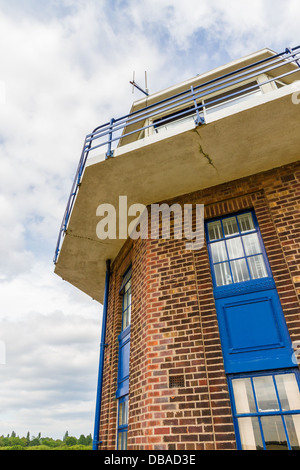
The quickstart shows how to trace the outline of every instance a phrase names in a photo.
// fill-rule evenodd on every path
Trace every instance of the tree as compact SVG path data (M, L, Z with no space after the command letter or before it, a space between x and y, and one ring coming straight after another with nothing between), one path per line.
M33 438L30 442L29 446L39 446L40 444L40 440L37 438Z
M87 445L87 438L82 434L81 434L78 440L78 444L83 445Z
M57 439L57 440L47 437L42 437L40 432L37 437L33 436L31 437L28 431L26 437L20 437L15 435L17 434L13 431L11 436L4 437L4 435L0 436L0 448L6 448L10 450L19 450L28 448L28 450L34 449L49 450L57 448L66 449L66 446L71 449L78 449L74 446L85 449L90 449L92 442L92 438L91 434L85 437L82 433L79 439L73 436L70 436L67 430L64 436L64 441Z
M57 441L51 438L45 437L47 438L42 438L41 443L43 445L49 447L54 448L58 447L62 445L62 441L61 440Z
M72 446L77 444L77 440L76 437L70 436L68 436L65 440L65 444L68 446Z

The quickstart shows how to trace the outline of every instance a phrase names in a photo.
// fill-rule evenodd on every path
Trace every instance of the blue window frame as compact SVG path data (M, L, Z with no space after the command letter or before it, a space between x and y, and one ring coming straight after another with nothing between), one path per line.
M206 224L206 235L208 243L214 285L216 288L249 281L254 281L272 276L268 262L265 255L256 217L253 211L247 211L239 214L223 217L216 220L210 221Z
M291 341L275 284L265 251L255 214L252 210L242 212L207 221L206 226L206 235L209 253L217 314L225 368L227 374L288 368L293 367Z
M119 345L118 376L118 386L116 396L118 398L129 393L129 372L130 350L130 338L131 306L131 268L129 268L124 275L120 291L121 296L122 294L122 317L121 332L118 337Z
M300 407L299 374L298 368L278 371L272 371L253 374L236 375L228 377L238 449L243 450L300 450Z
M131 266L124 275L120 289L120 293L122 296L122 317L121 332L118 337L119 345L118 374L118 384L116 393L116 397L118 400L118 411L117 434L117 450L127 450L128 420L128 407L129 385L130 340L131 307Z
M128 395L127 395L125 396L124 396L118 400L118 416L117 439L117 449L120 450L126 450L127 448L128 423Z

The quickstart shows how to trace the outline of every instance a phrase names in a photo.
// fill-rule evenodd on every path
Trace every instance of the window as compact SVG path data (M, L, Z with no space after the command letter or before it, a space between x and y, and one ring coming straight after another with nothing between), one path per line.
M230 377L229 383L232 400L233 412L237 436L238 447L243 450L300 450L300 405L299 380L298 371L289 370L284 372L276 372L264 373L257 375L238 377Z
M120 292L122 296L122 320L121 331L118 337L119 345L118 374L118 385L116 394L116 398L120 398L128 394L129 388L129 380L130 358L130 332L131 310L131 268L124 275Z
M214 295L224 361L225 370L228 374L267 370L293 368L294 364L291 359L293 354L290 335L285 320L275 282L272 275L261 237L256 217L252 210L225 216L215 220L209 220L206 224L206 238L208 247L214 290Z
M118 400L118 411L117 434L117 450L127 450L128 420L128 406L129 388L130 342L131 305L131 267L124 274L120 290L120 294L122 295L122 320L121 331L118 337L119 345L118 376L118 384L116 393L116 397Z
M246 101L255 95L261 95L262 93L260 88L257 82L251 82L240 87L228 90L224 93L211 97L205 101L206 113L209 114L242 102Z
M269 276L261 242L258 227L252 212L247 212L242 214L226 217L207 223L207 238L209 247L211 262L213 269L213 276L216 287L253 280L264 278Z
M123 397L118 400L118 418L117 441L117 449L120 450L125 450L127 449L127 445L128 423L128 395Z

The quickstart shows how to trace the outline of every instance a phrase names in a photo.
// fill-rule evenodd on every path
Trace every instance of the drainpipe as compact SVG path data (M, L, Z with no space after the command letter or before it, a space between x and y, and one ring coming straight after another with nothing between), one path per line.
M93 450L98 450L98 445L102 442L99 442L99 438L100 418L101 412L102 390L103 375L104 361L104 355L106 344L105 345L106 327L107 316L108 302L109 282L110 276L110 260L106 260L106 270L105 287L103 309L102 327L100 349L99 367L98 376L98 380L96 402L95 420L94 431L93 446Z

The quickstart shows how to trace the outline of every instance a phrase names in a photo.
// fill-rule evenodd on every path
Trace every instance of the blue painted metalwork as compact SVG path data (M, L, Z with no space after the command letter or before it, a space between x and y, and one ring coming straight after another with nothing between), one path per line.
M291 342L278 295L261 237L257 220L253 211L248 210L241 213L207 221L206 226L206 233L214 287L214 294L225 368L226 373L234 373L282 368L293 367L293 352Z
M131 288L130 284L131 278L131 266L126 272L123 277L122 288L122 292L123 297L122 302L122 330L118 338L119 345L118 368L118 382L116 394L116 398L119 398L129 393L129 373L130 351L130 338L131 308Z
M121 397L129 393L129 372L130 350L130 325L118 336L119 347L118 370L118 387L116 393L116 398Z
M117 437L117 450L127 450L127 445L128 423L128 399L129 397L130 396L126 395L119 398L118 403L118 414Z
M98 446L102 442L99 442L100 422L102 395L103 370L104 364L104 356L105 348L108 345L105 343L106 329L107 316L108 300L109 287L110 273L110 260L107 260L106 265L106 275L105 286L104 299L103 310L102 327L100 349L99 367L98 376L98 380L96 402L95 420L94 429L93 446L93 450L98 450Z
M112 157L113 157L112 144L113 129L113 125L115 121L115 120L113 117L110 122L110 129L109 136L108 149L106 153L106 159Z
M289 433L284 418L285 416L298 415L300 414L300 409L293 409L287 410L283 409L277 385L275 380L275 376L279 376L287 374L295 374L296 381L300 392L300 377L299 370L294 368L290 368L286 369L259 372L250 374L239 374L229 375L227 377L231 403L233 413L234 425L238 450L242 450L241 436L239 430L238 420L242 418L256 418L258 421L263 447L261 450L266 450L266 444L261 419L263 417L270 417L277 416L281 417L284 431L289 450L293 450L289 438ZM259 408L253 380L257 377L267 377L272 376L275 391L278 404L278 410L273 410L261 411ZM238 413L235 400L232 382L238 379L250 379L255 407L255 411L244 413Z
M198 110L198 105L196 100L196 96L194 92L194 88L195 87L191 86L191 91L193 98L194 105L196 114L195 125L197 126L205 123L204 117L200 116L199 108Z
M216 307L221 339L225 369L226 373L238 373L243 372L274 369L274 367L282 368L293 367L293 351L290 338L284 318L277 291L275 289L262 292L254 292L230 298L216 300Z
M270 266L263 245L263 241L260 232L257 219L254 211L250 210L240 212L215 219L209 220L205 226L206 237L209 244L209 250L211 265L215 268L228 263L228 273L230 278L229 282L219 285L216 276L215 269L212 269L212 275L214 287L214 292L215 298L226 297L230 291L232 295L238 295L245 292L245 288L249 293L251 289L260 290L259 286L262 282L265 290L267 290L267 283L269 288L274 288L275 284L273 280ZM238 286L236 281L232 272L231 262L240 261L245 260L245 266L248 275L248 279L243 279L243 283ZM252 259L257 256L261 256L265 271L259 276L254 276L249 265ZM226 259L219 260L215 260L212 254L214 247L221 244L223 244L223 249L226 250ZM257 250L251 252L247 252L246 239L249 235L257 237ZM231 241L240 242L240 253L236 254L229 254L228 245ZM216 222L219 223L219 237L211 239L209 232L209 227ZM230 234L225 234L225 224L231 221L235 221L237 232ZM240 225L243 218L249 218L249 223L253 224L248 230L243 231Z
M166 123L172 114L174 120L190 115L192 106L195 110L195 125L201 125L206 123L202 115L208 106L216 106L224 101L224 97L218 96L226 92L228 101L239 97L240 93L231 88L246 83L244 93L251 93L257 89L257 85L253 85L253 81L261 74L277 71L279 73L274 77L270 78L259 84L260 87L299 72L300 46L288 48L283 52L274 55L206 82L136 111L116 119L112 119L108 122L95 128L93 132L87 135L83 147L79 163L59 232L55 253L53 260L56 264L59 254L63 237L66 232L72 210L80 185L86 162L90 152L102 147L107 148L106 158L113 157L113 145L118 143L122 139L141 132L156 126L155 122L159 119L160 125ZM297 64L296 68L288 72L281 73L280 68L289 64Z
M291 54L292 54L292 49L290 48L286 48L286 53ZM300 61L297 59L295 62L298 66L300 69ZM292 56L295 57L295 55Z

